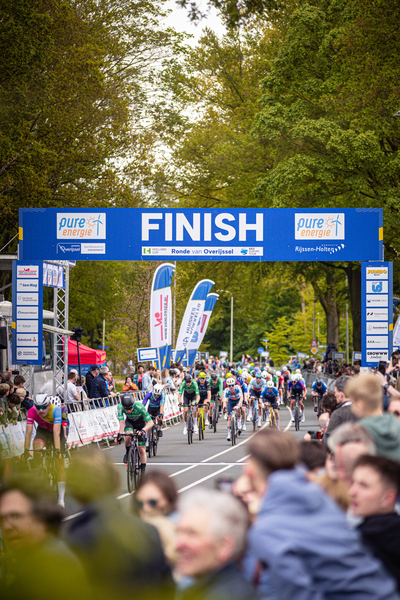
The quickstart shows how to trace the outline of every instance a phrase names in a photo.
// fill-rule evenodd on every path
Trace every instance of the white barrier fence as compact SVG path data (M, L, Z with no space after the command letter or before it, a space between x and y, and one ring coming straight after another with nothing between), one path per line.
M117 416L118 397L111 399L86 400L66 405L69 411L68 418L69 425L68 442L68 448L82 446L103 440L107 441L119 433L119 422ZM9 458L23 454L26 428L26 420L6 426L0 426L0 450L3 458ZM164 414L164 424L171 425L179 421L183 412L178 405L178 392L168 392L165 397ZM135 394L136 400L142 402L144 394L140 392Z

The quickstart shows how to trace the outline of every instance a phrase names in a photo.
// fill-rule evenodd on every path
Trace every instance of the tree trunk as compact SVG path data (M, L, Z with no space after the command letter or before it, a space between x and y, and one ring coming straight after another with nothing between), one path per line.
M319 290L319 295L318 293L319 300L325 312L327 327L327 337L326 344L334 344L339 350L339 335L340 321L339 310L336 293L336 273L328 270L326 270L326 287L325 291Z

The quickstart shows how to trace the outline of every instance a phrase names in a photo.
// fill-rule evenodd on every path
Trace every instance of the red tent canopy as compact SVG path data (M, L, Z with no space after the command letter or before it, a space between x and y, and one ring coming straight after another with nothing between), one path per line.
M80 361L81 365L89 365L96 364L101 365L106 362L106 352L102 350L96 350L84 345L85 344L79 343L79 349ZM69 339L68 342L68 364L73 365L78 365L77 342Z

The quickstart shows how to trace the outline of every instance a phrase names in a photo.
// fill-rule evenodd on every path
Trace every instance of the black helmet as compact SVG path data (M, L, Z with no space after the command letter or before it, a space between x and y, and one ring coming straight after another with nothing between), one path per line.
M124 393L121 398L121 403L124 408L132 408L134 401L131 394L129 393Z
M317 386L320 386L322 384L322 380L319 378L317 378L316 381Z
M236 377L237 373L238 372L234 369L231 369L230 372L232 375L232 376Z
M190 384L192 381L192 376L188 373L186 373L184 377L185 383L186 383Z
M212 373L211 375L211 379L214 380L218 379L218 374L216 373Z

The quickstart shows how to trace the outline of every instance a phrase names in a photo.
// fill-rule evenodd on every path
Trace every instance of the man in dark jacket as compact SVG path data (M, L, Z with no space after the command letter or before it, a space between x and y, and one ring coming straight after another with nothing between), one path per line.
M335 380L335 394L337 402L337 406L331 416L328 427L324 435L323 440L327 448L328 446L328 440L332 432L343 423L357 421L356 417L351 410L351 401L345 396L345 388L351 377L344 375Z
M378 456L364 456L359 458L354 469L350 491L352 512L355 516L365 518L358 528L361 533L363 541L383 563L387 569L396 578L398 591L400 591L400 517L395 511L395 505L400 492L400 466L397 462Z
M244 579L237 563L244 550L248 523L248 514L243 505L231 495L214 490L197 490L184 495L179 505L179 518L177 534L177 570L180 575L193 578L194 583L185 590L182 597L186 600L250 600L257 598L254 587Z
M364 549L357 533L348 527L345 514L319 486L308 481L305 473L295 466L299 459L299 447L295 439L290 435L269 428L258 433L249 440L248 451L250 455L245 466L245 473L261 498L261 508L248 536L249 552L256 564L264 566L269 574L277 596L281 600L398 600L395 581L387 574L380 562Z
M98 376L100 369L98 365L92 365L89 372L87 373L86 378L86 384L88 396L88 398L92 398L91 392L92 384L93 380Z
M109 370L107 366L102 366L98 375L98 376L92 380L91 391L90 398L107 398L110 394L105 376Z

